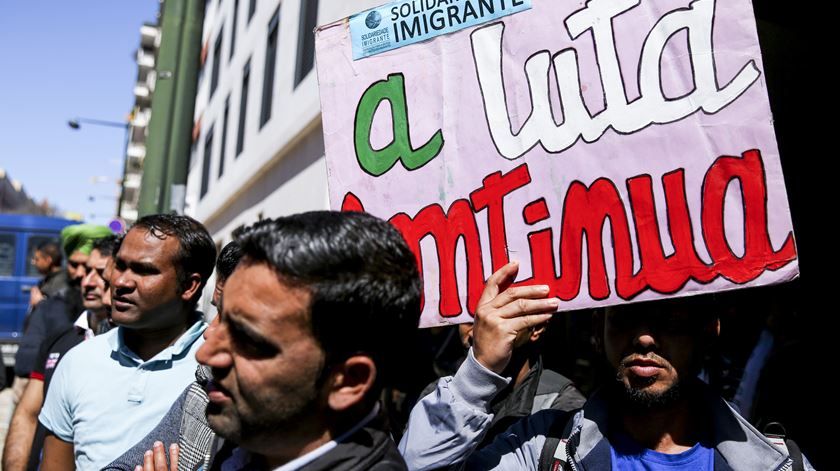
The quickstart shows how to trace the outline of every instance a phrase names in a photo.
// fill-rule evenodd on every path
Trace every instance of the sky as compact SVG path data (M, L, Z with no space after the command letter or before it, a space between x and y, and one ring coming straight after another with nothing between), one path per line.
M79 130L72 130L66 122L76 117L125 122L134 102L133 90L137 75L135 55L140 39L139 29L143 23L156 23L158 0L8 0L0 2L0 167L5 169L10 177L22 183L26 192L38 202L45 198L61 210L81 213L87 222L107 224L115 215L124 155L125 135L123 129L82 124Z

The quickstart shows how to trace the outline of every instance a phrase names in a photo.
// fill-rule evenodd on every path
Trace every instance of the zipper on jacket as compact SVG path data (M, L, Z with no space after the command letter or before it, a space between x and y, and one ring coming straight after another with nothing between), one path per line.
M784 463L778 468L778 471L790 471L793 467L793 461L792 459L788 457Z
M567 462L572 470L573 471L577 471L577 468L573 459L573 454L574 450L573 439L576 435L580 434L581 427L577 427L573 433L568 437L566 447L566 456Z

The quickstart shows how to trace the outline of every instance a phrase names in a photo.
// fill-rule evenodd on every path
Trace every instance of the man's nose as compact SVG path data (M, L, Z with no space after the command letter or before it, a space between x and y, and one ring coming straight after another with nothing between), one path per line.
M651 329L639 329L634 335L634 339L633 344L637 351L645 352L654 351L658 348L656 337Z
M94 271L92 269L91 271L87 273L83 276L81 281L81 285L83 288L87 288L95 285L94 281L93 280L93 275Z
M206 340L196 353L196 360L200 363L215 369L229 368L232 363L232 357L230 351L230 342L227 330L219 321L218 315L206 329L203 335Z
M112 273L112 279L111 283L114 288L117 292L132 288L133 286L132 282L126 271L118 271L114 270Z

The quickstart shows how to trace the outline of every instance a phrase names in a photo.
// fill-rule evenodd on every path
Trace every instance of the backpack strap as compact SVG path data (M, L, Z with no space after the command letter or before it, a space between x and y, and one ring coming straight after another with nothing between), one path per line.
M540 376L538 386L532 404L531 414L548 409L554 409L565 410L568 406L563 399L563 395L569 389L574 387L573 381L549 369L545 369Z
M798 445L792 440L786 438L785 443L787 447L788 451L790 457L793 462L792 471L805 471L803 455Z
M567 456L566 450L567 440L570 435L574 415L578 411L570 411L558 416L549 429L542 449L539 457L538 466L538 471L561 471L566 469L567 464L566 460Z
M803 455L800 448L793 440L786 438L786 431L783 425L778 422L772 422L764 426L763 434L778 448L787 453L792 462L792 471L805 471Z

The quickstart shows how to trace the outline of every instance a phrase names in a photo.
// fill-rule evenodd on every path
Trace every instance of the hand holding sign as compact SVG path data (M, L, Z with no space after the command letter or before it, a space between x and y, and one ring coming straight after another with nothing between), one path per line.
M520 266L515 260L502 267L488 279L478 303L473 332L473 347L476 360L484 366L497 374L501 374L509 362L514 348L527 340L527 334L530 329L549 320L559 306L559 298L545 298L549 292L549 287L545 285L538 285L511 287Z

